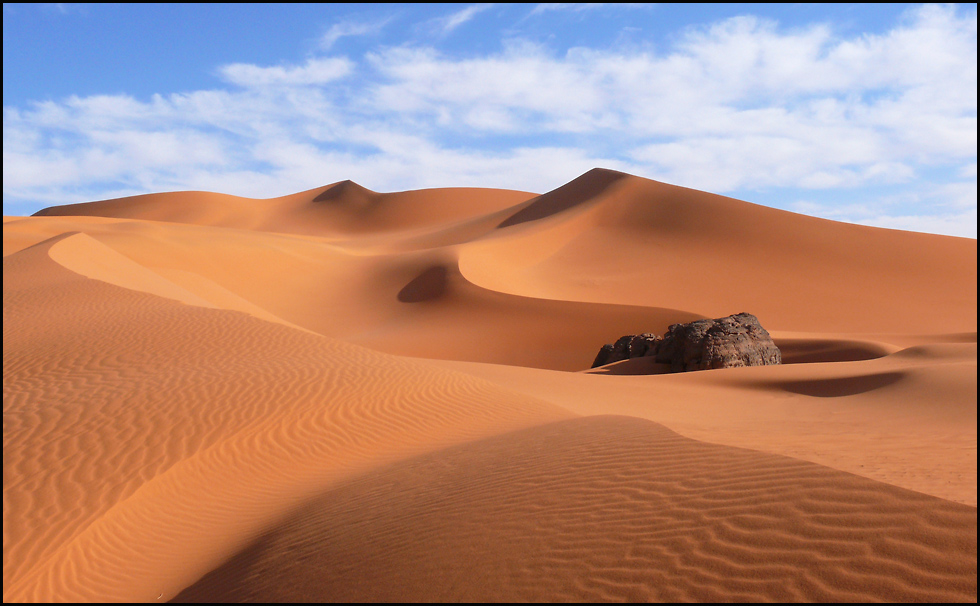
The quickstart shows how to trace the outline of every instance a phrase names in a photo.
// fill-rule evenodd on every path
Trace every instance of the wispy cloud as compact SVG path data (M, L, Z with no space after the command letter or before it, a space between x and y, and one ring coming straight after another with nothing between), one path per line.
M652 8L656 4L648 3L537 3L527 16L535 16L557 11L582 12L605 8Z
M333 24L320 39L320 48L324 50L329 50L340 39L344 37L372 35L381 32L386 25L392 20L392 16L378 21L367 22L343 21Z
M474 18L478 14L492 7L493 3L484 3L471 5L461 10L446 16L434 20L434 23L442 34L448 34L458 27Z
M590 10L600 8L608 5L605 3L538 3L532 10L530 15L538 15L552 11L561 11L565 10L578 11Z
M232 64L221 67L219 72L223 79L233 84L252 88L282 85L321 85L348 75L352 68L352 63L345 58L317 58L308 60L305 65L294 67L275 66L271 67L263 67L250 64Z

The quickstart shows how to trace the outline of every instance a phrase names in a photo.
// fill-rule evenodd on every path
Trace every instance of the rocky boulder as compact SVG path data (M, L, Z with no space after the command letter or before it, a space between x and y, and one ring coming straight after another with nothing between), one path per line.
M647 355L661 338L651 332L638 335L627 335L622 337L613 344L603 345L593 364L593 368L614 362Z
M670 364L671 371L676 372L747 366L781 364L781 352L753 314L740 313L723 318L699 320L684 324L672 324L662 338L650 333L624 336L613 344L604 345L593 364L593 368L618 361L638 357L655 356L656 362Z

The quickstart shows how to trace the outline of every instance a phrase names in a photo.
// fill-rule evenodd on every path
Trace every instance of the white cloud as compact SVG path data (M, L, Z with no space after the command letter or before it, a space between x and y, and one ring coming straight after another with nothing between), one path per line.
M934 191L933 197L935 198L937 206L944 207L953 210L968 210L972 209L975 213L977 207L978 195L976 178L971 182L956 182L944 184L937 187ZM976 232L976 223L973 228Z
M463 185L547 191L598 165L718 193L745 192L775 187L848 192L878 184L916 184L937 166L958 177L919 196L918 203L939 220L919 224L948 227L976 210L976 17L953 7L929 6L912 9L904 21L886 33L843 38L825 23L788 31L769 21L743 16L683 32L674 46L659 51L574 48L563 53L521 40L507 40L500 52L461 58L421 45L377 48L360 61L344 57L314 57L299 65L262 66L242 63L223 66L216 72L231 87L138 99L123 94L76 97L4 109L4 199L60 203L105 197L104 192L208 189L249 196L276 196L351 177L378 190ZM851 200L846 207L812 207L825 217L892 225L920 216L907 207ZM385 23L338 22L321 40L327 49L342 37L379 32ZM450 32L491 5L472 5L439 21L440 32Z
M523 111L536 112L536 119L547 120L534 126L527 119L514 119L515 130L525 131L529 127L538 130L554 129L556 122L569 122L569 118L586 112L597 111L605 97L588 72L588 66L564 63L550 58L538 47L528 44L513 45L500 56L455 61L442 57L430 49L397 48L369 54L369 60L382 76L392 81L377 88L376 107L380 110L431 112L441 106L456 115L484 107L513 113L515 118Z
M272 85L308 85L325 84L344 77L352 72L352 64L347 58L316 58L307 60L305 65L297 67L285 67L281 66L265 67L241 63L226 65L220 68L219 73L227 82L244 87L264 87Z
M958 18L953 9L926 7L913 12L909 22L885 34L841 41L825 24L781 33L775 23L744 16L687 32L673 51L662 55L577 49L557 57L543 47L515 42L496 55L458 60L424 48L396 48L370 54L369 61L387 80L375 89L375 107L466 133L472 131L523 133L589 133L621 147L632 161L646 162L656 173L675 182L707 183L723 190L768 186L849 187L868 182L898 182L914 177L914 163L967 160L976 154L976 18ZM914 47L914 63L907 56Z
M540 3L535 6L529 15L539 15L548 12L553 11L570 10L579 11L597 8L607 5L602 3Z
M375 34L379 33L391 20L391 17L382 20L373 22L365 22L343 21L333 24L324 35L320 38L320 47L324 50L329 50L341 37L361 36Z
M655 4L647 3L538 3L528 15L529 17L555 11L562 11L581 12L609 7L616 8L651 8Z
M437 19L433 21L441 33L445 35L451 32L461 25L469 21L478 14L492 7L493 3L483 3L481 4L474 4L452 14Z

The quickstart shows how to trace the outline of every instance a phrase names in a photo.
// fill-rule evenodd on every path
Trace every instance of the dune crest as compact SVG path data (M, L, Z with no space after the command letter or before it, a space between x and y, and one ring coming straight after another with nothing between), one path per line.
M47 250L50 257L63 267L80 275L130 289L201 307L214 307L209 302L138 264L87 235L81 232L68 235L56 237Z
M599 168L590 171L565 185L533 199L498 225L499 229L558 215L592 201L606 193L617 181L629 177L625 173Z

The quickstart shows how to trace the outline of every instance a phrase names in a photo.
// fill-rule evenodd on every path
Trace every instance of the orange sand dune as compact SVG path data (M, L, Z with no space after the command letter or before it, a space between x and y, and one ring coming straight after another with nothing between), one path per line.
M255 199L208 192L175 192L144 195L94 202L51 207L39 211L35 216L92 216L149 220L322 236L406 230L458 221L508 208L534 196L526 192L472 188L449 188L390 193L376 193L348 180L312 190L272 199Z
M976 601L976 240L863 227L817 219L598 168L546 194L460 187L379 194L348 181L264 201L206 192L172 192L50 208L33 217L4 217L4 601L308 600L883 600ZM665 331L669 324L744 311L756 314L783 351L784 365L671 374L647 357L589 369L599 347L625 334Z

